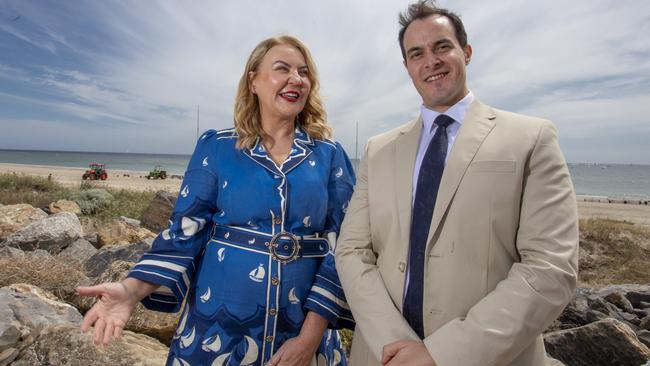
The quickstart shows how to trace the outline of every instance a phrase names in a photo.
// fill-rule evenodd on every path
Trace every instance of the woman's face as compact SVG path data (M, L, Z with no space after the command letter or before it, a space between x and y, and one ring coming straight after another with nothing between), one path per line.
M285 120L294 120L303 109L306 103L311 87L311 82L309 78L309 70L303 56L299 50L289 45L278 45L271 48L266 54L255 72L249 73L251 91L258 96L262 121Z

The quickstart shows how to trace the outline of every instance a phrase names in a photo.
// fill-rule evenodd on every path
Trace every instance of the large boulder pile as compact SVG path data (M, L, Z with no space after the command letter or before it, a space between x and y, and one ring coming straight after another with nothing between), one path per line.
M48 213L28 205L10 205L0 207L0 365L163 365L174 330L179 314L167 314L150 311L139 304L127 325L122 339L107 348L94 346L89 335L80 333L79 327L83 314L94 304L95 298L80 297L76 294L75 287L122 280L143 253L151 248L154 234L141 226L138 220L122 217L107 223L89 223L85 217L83 228L93 228L85 233L74 207L64 202L52 203Z
M544 335L545 345L549 355L569 366L632 365L644 365L650 358L650 285L629 284L608 286L600 289L577 288L574 298L559 317Z

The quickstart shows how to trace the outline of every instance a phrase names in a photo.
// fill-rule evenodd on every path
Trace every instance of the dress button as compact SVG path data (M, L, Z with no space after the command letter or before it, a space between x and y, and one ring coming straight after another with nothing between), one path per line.
M265 339L265 341L269 343L273 342L274 337L272 336L267 336Z
M279 279L277 277L273 277L271 281L274 286L277 286L279 283Z
M280 217L276 217L274 220L274 223L278 225L282 223L282 219Z
M272 316L275 316L277 313L276 309L273 308L269 310L269 314Z
M404 262L400 262L398 266L400 272L404 272L405 270L405 264Z

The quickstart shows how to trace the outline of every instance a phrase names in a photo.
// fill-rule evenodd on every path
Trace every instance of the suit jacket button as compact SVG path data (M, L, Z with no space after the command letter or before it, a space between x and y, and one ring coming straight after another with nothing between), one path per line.
M282 223L282 219L280 217L276 217L274 220L274 222L277 226L278 225Z
M405 270L406 264L404 262L400 262L398 267L400 272L404 272Z

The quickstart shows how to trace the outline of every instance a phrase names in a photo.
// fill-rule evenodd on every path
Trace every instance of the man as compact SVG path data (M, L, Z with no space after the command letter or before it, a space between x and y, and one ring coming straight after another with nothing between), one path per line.
M494 365L547 365L541 333L559 314L572 297L576 283L578 238L577 207L569 173L559 147L554 126L548 121L498 110L482 104L469 90L466 83L466 66L470 63L472 52L462 23L457 15L421 0L400 16L401 30L399 36L405 66L422 100L421 117L396 129L371 138L359 168L357 185L343 224L336 252L337 269L357 326L351 352L351 365L428 365L451 366Z

